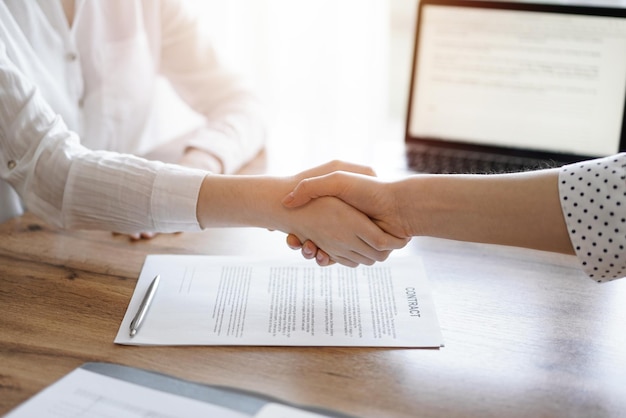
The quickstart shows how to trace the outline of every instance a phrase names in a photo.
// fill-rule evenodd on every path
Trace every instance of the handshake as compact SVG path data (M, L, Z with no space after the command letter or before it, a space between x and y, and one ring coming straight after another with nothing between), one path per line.
M276 228L288 233L287 244L292 248L301 250L304 258L315 258L319 265L328 265L334 262L349 266L366 265L385 260L393 250L404 247L413 236L428 236L454 240L513 246L570 254L575 254L566 224L559 193L559 168L504 174L443 174L435 175L417 174L391 181L379 180L370 168L342 162L333 162L299 174L290 180L286 179L288 191L277 199L282 204L274 209L280 219Z
M369 265L386 260L392 250L402 248L409 242L411 235L408 228L403 223L393 191L393 183L386 183L376 178L373 170L368 167L337 161L335 161L300 174L300 179L294 189L281 200L284 207L292 211L303 210L309 205L319 205L314 217L318 224L314 229L320 233L320 241L290 232L287 237L287 243L290 248L301 251L303 256L308 259L314 258L320 266L326 266L336 262L351 267L361 264Z
M204 179L198 199L197 216L202 228L249 226L281 231L287 233L287 243L291 248L301 249L304 258L315 258L319 266L337 263L352 267L362 264L368 265L387 259L392 250L402 248L408 243L411 232L407 229L398 211L399 207L395 199L392 183L385 183L375 177L374 171L369 167L338 161L334 161L288 177L208 174Z
M300 249L305 258L315 258L319 265L340 264L353 267L385 260L393 250L404 247L413 236L427 236L466 241L523 247L570 254L574 252L561 206L559 191L559 168L516 173L477 175L413 175L387 182L377 178L371 168L339 161L334 161L287 177L207 174L202 181L197 202L197 218L201 228L232 226L260 227L287 233L287 243L291 248Z

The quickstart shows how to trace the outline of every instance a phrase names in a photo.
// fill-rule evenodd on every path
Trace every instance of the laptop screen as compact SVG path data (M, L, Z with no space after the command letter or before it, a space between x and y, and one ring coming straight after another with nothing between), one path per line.
M407 140L414 138L430 141L524 150L552 156L560 154L590 157L608 155L618 152L626 140L624 121L626 92L626 10L605 8L521 3L456 1L452 0L421 0L419 11L407 125Z

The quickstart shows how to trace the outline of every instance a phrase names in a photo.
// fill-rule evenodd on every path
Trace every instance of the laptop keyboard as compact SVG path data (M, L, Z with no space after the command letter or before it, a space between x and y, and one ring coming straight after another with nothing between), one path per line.
M465 151L441 149L433 149L426 147L417 146L408 148L407 156L409 169L419 172L441 174L476 174L516 172L555 167L558 164L544 160L498 155L492 155Z

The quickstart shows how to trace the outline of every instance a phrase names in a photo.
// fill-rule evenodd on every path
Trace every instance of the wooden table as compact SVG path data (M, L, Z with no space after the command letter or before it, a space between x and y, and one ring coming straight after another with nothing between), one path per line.
M145 256L154 253L198 254L266 254L292 256L281 233L257 229L217 229L196 233L162 235L150 241L135 242L103 232L59 231L29 214L0 225L0 415L5 413L83 363L91 361L113 362L162 372L199 382L236 387L274 396L293 403L320 406L363 417L562 417L622 416L626 415L626 279L601 285L587 279L576 268L575 258L517 249L422 238L413 240L404 251L423 256L446 345L441 350L421 349L252 347L134 347L114 345L113 341L128 304Z

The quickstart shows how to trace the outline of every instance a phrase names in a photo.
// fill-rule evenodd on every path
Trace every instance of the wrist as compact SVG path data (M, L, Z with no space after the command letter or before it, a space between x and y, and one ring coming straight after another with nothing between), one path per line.
M402 223L409 237L416 236L448 237L453 224L461 217L471 216L472 206L467 202L464 187L459 186L458 179L451 176L427 175L415 175L398 182L395 192L398 205L398 218Z
M281 205L281 199L296 185L295 181L284 178L264 176L224 175L207 175L203 180L198 199L197 212L198 220L202 228L213 227L260 227L275 230L286 231L287 225L286 209Z
M396 203L396 218L408 237L429 235L432 233L429 227L431 223L430 219L432 210L429 209L433 202L435 195L429 186L427 176L415 175L398 181L393 183L391 189L393 195L393 199Z

